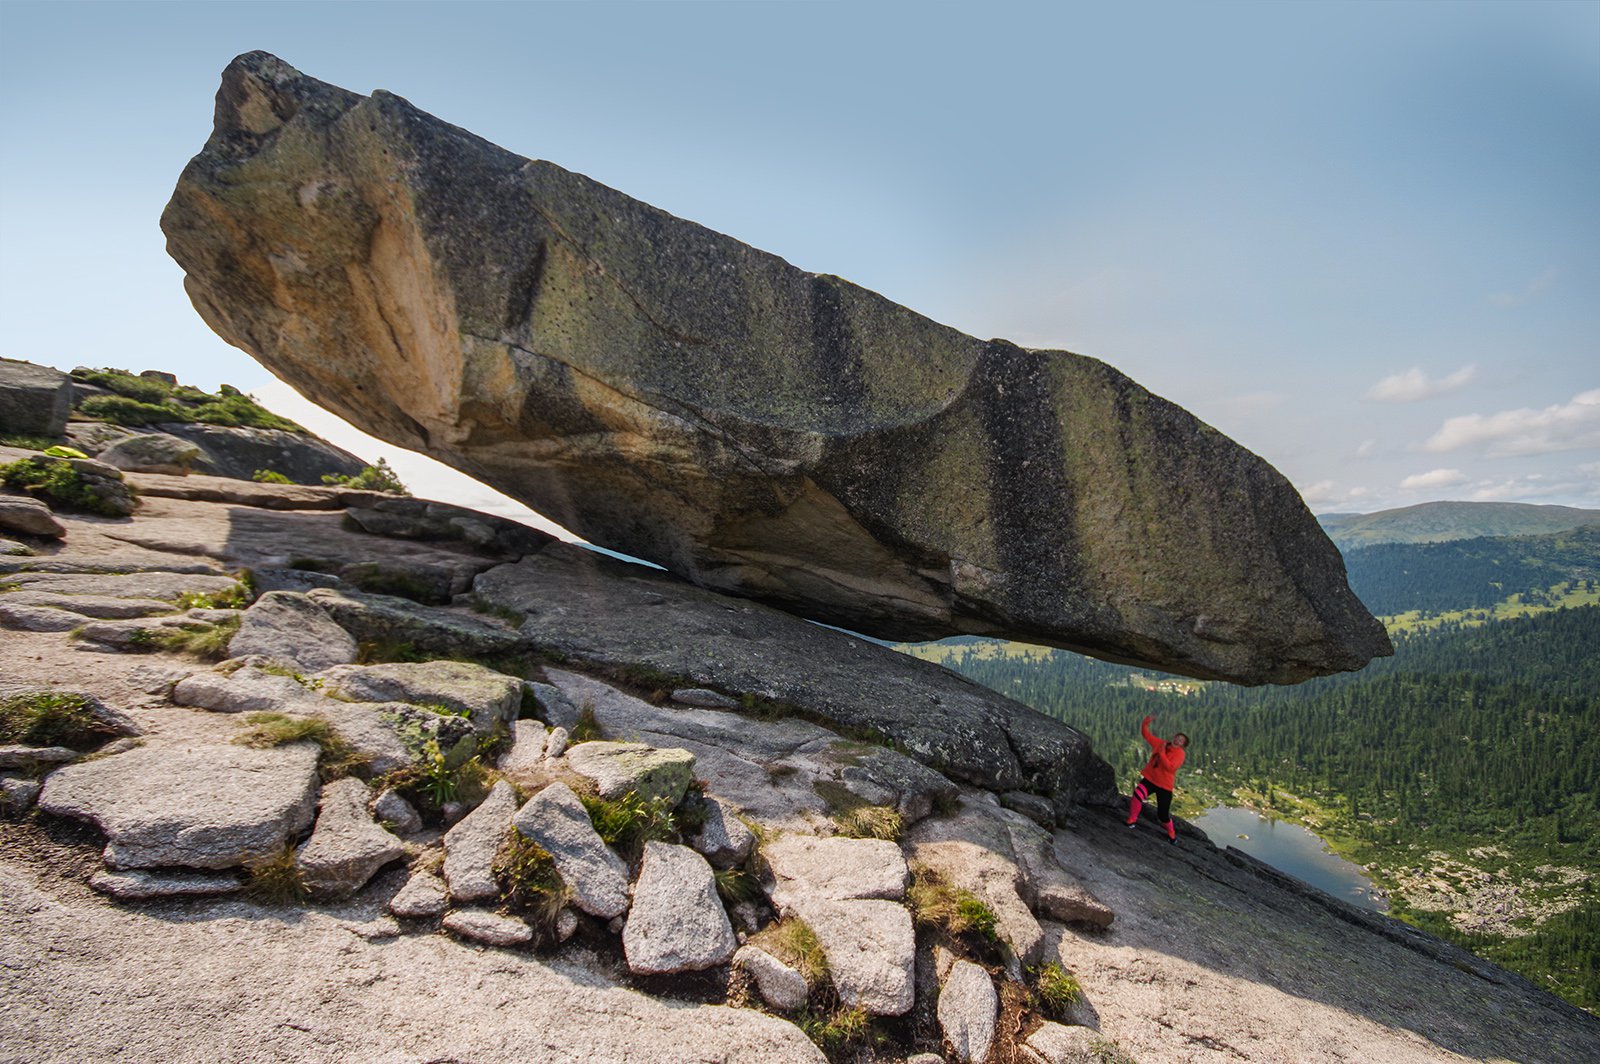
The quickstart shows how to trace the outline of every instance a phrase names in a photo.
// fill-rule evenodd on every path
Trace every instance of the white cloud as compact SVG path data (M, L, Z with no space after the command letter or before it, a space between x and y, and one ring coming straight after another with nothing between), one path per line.
M1343 489L1333 480L1322 480L1299 490L1302 498L1309 508L1325 507L1356 502L1368 497L1372 494L1368 488L1359 486Z
M1579 394L1567 403L1553 405L1540 410L1524 408L1499 412L1488 416L1473 414L1448 419L1421 447L1425 452L1444 453L1482 443L1490 457L1528 456L1600 447L1600 389L1593 389Z
M1477 372L1476 364L1469 364L1454 372L1433 380L1419 367L1414 367L1406 371L1383 378L1369 389L1365 396L1368 401L1391 402L1414 402L1453 393L1463 388L1475 379Z
M1400 484L1400 488L1406 490L1443 488L1465 483L1470 479L1459 470L1439 468L1428 472L1405 477Z
M1518 292L1499 292L1491 294L1488 298L1489 303L1497 307L1512 308L1524 305L1554 285L1560 275L1560 271L1553 266L1531 280Z
M1378 441L1374 439L1365 439L1355 449L1352 456L1359 459L1369 459L1376 455L1378 448Z

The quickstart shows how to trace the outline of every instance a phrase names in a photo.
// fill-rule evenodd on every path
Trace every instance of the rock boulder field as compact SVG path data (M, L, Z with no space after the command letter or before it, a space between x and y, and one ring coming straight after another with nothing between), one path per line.
M1359 666L1391 649L1383 630L1348 589L1341 559L1289 483L1262 459L1094 358L970 338L837 277L811 273L551 164L519 157L427 114L387 91L365 97L308 77L272 55L253 51L224 71L211 139L186 168L161 221L195 307L212 328L303 393L380 438L435 456L521 500L595 543L658 563L704 587L762 599L817 620L890 639L994 634L1205 678L1285 683Z

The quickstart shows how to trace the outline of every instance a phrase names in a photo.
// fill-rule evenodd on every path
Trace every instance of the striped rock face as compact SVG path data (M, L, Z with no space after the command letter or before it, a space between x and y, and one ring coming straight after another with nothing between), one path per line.
M1359 666L1390 649L1385 633L1348 589L1341 559L1288 482L1264 461L1103 363L1081 356L970 338L837 277L816 275L560 168L509 153L379 90L367 98L310 78L259 51L237 58L224 73L212 137L185 170L161 222L196 308L211 327L309 397L378 437L434 456L519 499L595 543L658 563L698 584L883 638L918 640L958 634L998 635L1205 678L1284 683Z

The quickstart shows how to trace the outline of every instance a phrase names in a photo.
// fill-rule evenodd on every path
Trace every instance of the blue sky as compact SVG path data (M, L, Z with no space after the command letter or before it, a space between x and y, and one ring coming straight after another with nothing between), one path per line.
M545 158L817 271L837 273L971 334L1096 355L1273 461L1319 511L1378 509L1436 498L1600 504L1600 3L991 4L31 3L0 0L0 354L51 364L169 369L203 387L232 382L337 440L352 440L205 328L188 304L156 223L179 172L207 136L218 73L237 52L266 48L312 75L361 92L387 87L435 114L530 157ZM360 453L390 455L421 491L506 510L483 492L373 442L355 442Z

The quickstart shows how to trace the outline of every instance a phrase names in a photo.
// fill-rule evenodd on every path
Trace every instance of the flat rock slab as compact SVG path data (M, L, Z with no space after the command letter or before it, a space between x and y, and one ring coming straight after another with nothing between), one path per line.
M448 889L443 879L431 872L420 870L414 872L389 903L389 910L396 916L415 919L440 917L449 909Z
M701 970L726 963L739 946L715 886L712 869L703 857L688 848L655 841L646 842L631 909L622 936L625 958L633 974L664 974Z
M457 655L481 657L516 651L525 645L519 634L493 624L467 612L424 606L406 599L383 595L350 592L320 587L306 593L359 642L409 644L416 652L436 654L442 657Z
M572 904L583 911L605 919L620 916L629 909L627 868L602 840L577 795L566 785L558 782L547 786L515 812L514 825L517 830L549 852L562 879L572 892Z
M987 971L978 965L966 960L956 960L944 982L939 994L936 1013L944 1039L951 1047L953 1058L959 1064L982 1064L987 1058L995 1034L999 1003L992 979Z
M344 778L325 785L322 790L316 822L310 838L299 850L297 860L307 887L315 898L343 898L360 889L383 866L403 857L405 852L401 841L374 821L366 808L371 792L365 783L356 778Z
M821 621L892 640L989 633L1212 679L1291 683L1391 652L1383 629L1348 588L1341 558L1289 482L1262 459L1097 359L971 338L837 277L810 273L551 164L515 156L382 92L366 98L306 76L270 54L238 56L224 74L212 137L185 169L161 222L195 305L212 329L368 432L468 471L598 545L660 563L705 586L764 599ZM302 204L308 187L330 190L319 206Z
M492 871L493 860L510 826L513 814L517 811L515 791L508 782L497 782L485 800L444 835L443 842L446 854L443 870L453 901L460 902L488 899L498 896L499 888Z
M886 840L835 837L825 838L786 833L762 845L762 855L775 881L770 893L774 904L782 911L813 898L832 900L863 899L904 900L909 880L908 868L898 845Z
M670 807L681 801L694 775L695 756L687 750L676 748L661 749L638 743L592 741L570 747L565 756L569 767L575 772L593 781L602 798L614 799L631 792L649 800L662 800Z
M441 706L470 716L475 730L484 735L517 718L522 696L522 681L471 662L441 660L428 662L387 663L367 666L343 664L321 671L318 676L329 694L361 702L402 702L424 706Z
M288 842L311 824L317 796L317 748L308 741L262 750L229 743L207 744L190 742L183 745L150 744L114 756L60 768L48 778L38 803L45 812L91 820L108 836L105 859L112 868L182 867L206 869L230 868L282 852Z
M20 590L6 594L4 605L8 607L22 606L41 607L63 610L84 617L100 619L124 619L145 617L174 612L174 603L155 599L135 598L95 595L67 595L44 591Z
M528 944L533 939L533 929L524 921L515 917L474 910L455 910L444 917L441 926L446 930L466 938L491 946L506 947Z
M319 672L330 667L354 662L358 656L356 642L344 629L337 625L322 607L302 594L275 590L264 594L242 614L239 630L230 642L228 652L231 657L258 655L288 664L305 673ZM389 701L385 698L369 698L362 701Z
M1094 1029L1084 1026L1072 1026L1046 1021L1026 1037L1021 1048L1024 1054L1032 1053L1032 1057L1022 1056L1026 1064L1075 1064L1096 1059L1096 1045L1103 1037Z
M184 594L207 595L234 595L243 590L238 581L231 577L204 572L137 571L125 573L80 573L18 572L6 578L27 590L61 595L148 599L172 602Z
M143 900L158 898L211 895L234 893L242 889L242 884L236 876L227 874L208 874L191 872L165 873L134 869L122 872L98 871L90 878L89 885L101 893L124 900Z
M910 912L899 903L882 900L830 900L815 898L794 905L790 910L811 928L825 954L830 976L843 1005L862 1008L872 1015L900 1016L911 1009L914 997L915 932Z
M8 602L10 595L0 596L0 626L19 631L40 632L69 632L86 623L83 615L56 608Z

